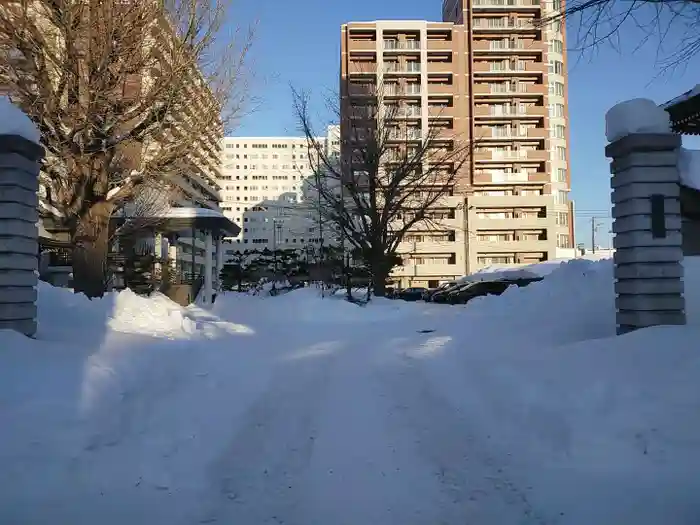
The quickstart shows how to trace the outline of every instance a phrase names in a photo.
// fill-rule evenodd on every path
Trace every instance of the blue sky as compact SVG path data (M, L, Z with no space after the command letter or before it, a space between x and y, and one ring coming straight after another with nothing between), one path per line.
M242 25L257 20L257 32L253 50L254 91L260 102L257 110L245 118L235 131L235 135L273 136L297 134L291 103L290 84L318 95L318 112L324 112L322 97L326 91L336 89L338 80L340 25L345 22L394 18L440 20L442 0L305 0L294 2L287 0L267 0L263 2L239 2L233 13ZM608 162L605 156L604 116L607 109L619 101L639 97L650 98L658 102L666 101L691 88L699 81L691 66L658 76L657 45L653 40L640 48L641 34L633 27L623 27L617 46L605 44L583 53L569 50L569 101L571 141L569 145L571 156L572 196L576 203L577 243L590 244L591 217L600 215L599 242L604 245L609 244L609 177ZM568 24L569 47L576 47L577 22Z

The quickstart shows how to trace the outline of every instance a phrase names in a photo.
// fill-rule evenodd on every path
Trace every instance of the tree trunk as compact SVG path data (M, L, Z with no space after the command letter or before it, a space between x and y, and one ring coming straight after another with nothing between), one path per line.
M72 234L72 246L73 283L75 293L83 293L89 298L102 297L106 291L107 277L107 260L109 248L109 223L113 209L113 204L105 202L101 202L92 206L89 211L80 217Z
M372 286L374 295L378 297L384 297L386 293L386 281L389 273L386 269L386 264L380 263L376 265L376 267L372 268Z

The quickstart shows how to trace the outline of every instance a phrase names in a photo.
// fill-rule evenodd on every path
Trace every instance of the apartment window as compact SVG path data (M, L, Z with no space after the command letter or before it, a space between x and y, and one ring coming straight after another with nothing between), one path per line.
M566 160L566 148L562 146L557 146L557 158L560 160Z
M560 182L567 182L567 170L564 168L558 168L557 171L557 181Z
M565 70L563 62L555 60L550 60L548 65L549 73L555 73L553 74L563 75L565 74Z
M563 83L559 82L549 82L549 94L552 95L561 96L565 96L565 88Z
M562 248L571 248L571 242L569 234L557 234L557 247Z
M559 190L556 192L555 199L557 204L568 204L568 192L563 190Z
M563 104L550 104L548 107L550 117L557 117L561 118L565 116L565 108Z
M569 226L569 216L568 212L557 212L556 215L556 224L559 226Z
M557 138L561 139L565 139L566 137L566 127L563 125L558 124L554 126L554 136Z
M496 264L511 264L515 262L514 257L510 256L481 256L477 258L477 263L487 265Z
M563 41L558 39L555 39L548 42L548 50L551 52L555 52L561 54L563 54L564 49L563 45Z

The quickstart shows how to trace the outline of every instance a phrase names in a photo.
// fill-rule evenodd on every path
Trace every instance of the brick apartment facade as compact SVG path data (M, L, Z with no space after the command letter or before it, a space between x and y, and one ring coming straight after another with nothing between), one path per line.
M429 285L466 274L492 264L525 264L557 258L557 251L574 247L573 204L568 197L570 190L565 29L562 24L538 25L535 20L562 8L560 1L520 0L444 0L442 22L396 20L348 23L341 27L341 107L344 111L361 104L369 89L381 85L383 104L399 104L401 118L416 128L416 136L425 138L433 125L445 129L452 143L470 144L470 157L458 174L454 195L446 198L437 214L445 217L437 230L411 232L399 249L405 263L394 271L394 278L403 286ZM345 120L341 114L341 137Z

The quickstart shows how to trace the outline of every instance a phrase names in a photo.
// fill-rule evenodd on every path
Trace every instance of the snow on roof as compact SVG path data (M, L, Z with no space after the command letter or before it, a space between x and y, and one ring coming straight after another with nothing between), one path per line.
M700 94L700 84L697 84L694 88L660 105L661 108L666 109L686 101L695 96Z
M11 102L7 96L3 95L0 98L0 123L0 134L5 135L18 135L37 144L40 144L40 134L37 127L26 114Z
M606 132L606 137L609 142L613 142L625 136L636 133L671 133L671 121L670 116L664 108L660 107L653 101L649 99L638 98L621 102L609 109L605 116Z
M679 156L678 165L682 184L693 189L700 190L700 151L683 148L681 148Z
M532 271L522 268L496 269L486 268L481 271L471 275L464 277L459 281L464 282L474 282L495 281L505 279L531 279L540 278L540 275Z
M189 207L174 207L163 214L163 217L172 218L202 218L204 217L221 218L229 219L224 216L222 212L215 210L205 208Z

